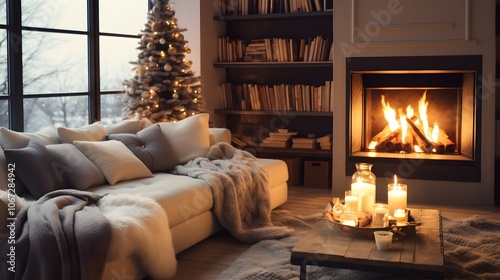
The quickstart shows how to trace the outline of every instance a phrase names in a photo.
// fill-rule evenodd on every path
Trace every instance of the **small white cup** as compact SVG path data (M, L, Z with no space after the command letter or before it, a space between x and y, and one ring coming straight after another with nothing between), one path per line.
M392 241L393 233L389 231L375 231L374 234L376 246L378 250L385 251L390 250L392 245Z

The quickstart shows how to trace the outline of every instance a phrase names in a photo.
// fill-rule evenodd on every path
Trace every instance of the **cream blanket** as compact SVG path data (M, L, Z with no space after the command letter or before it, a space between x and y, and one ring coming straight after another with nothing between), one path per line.
M179 165L174 169L174 173L204 180L210 185L213 195L215 213L221 225L240 241L247 243L254 243L266 239L274 239L286 237L294 234L291 228L273 226L270 217L271 211L269 193L269 177L267 171L251 153L233 147L227 143L217 143L210 148L206 158L200 157L190 161L184 165Z

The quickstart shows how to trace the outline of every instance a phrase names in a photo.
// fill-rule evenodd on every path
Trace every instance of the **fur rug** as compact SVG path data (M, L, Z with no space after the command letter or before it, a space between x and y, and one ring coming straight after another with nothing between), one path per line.
M111 222L111 234L112 238L109 252L108 253L108 261L119 259L132 255L138 260L146 272L150 275L151 279L170 279L176 274L177 263L172 243L172 239L167 216L161 206L152 199L136 195L122 194L117 195L106 195L97 202L97 205L104 215ZM7 206L9 197L5 191L0 191L0 216L1 220L0 241L7 237L7 227L1 224L6 222ZM30 203L22 198L16 197L16 209L20 209L24 206Z
M443 217L443 224L445 255L445 279L500 279L500 221L487 220L478 216L474 216L463 220L453 220ZM272 213L272 219L275 224L292 227L296 232L293 236L277 240L265 240L254 245L244 253L223 272L219 276L216 280L253 280L261 279L272 280L299 279L299 266L290 264L290 252L298 241L317 220L322 217L320 213L313 214L310 210L289 211L276 209ZM338 269L309 266L307 270L307 278L316 280L339 279L402 279L381 273L366 272L343 269ZM420 279L415 277L404 277L404 279Z

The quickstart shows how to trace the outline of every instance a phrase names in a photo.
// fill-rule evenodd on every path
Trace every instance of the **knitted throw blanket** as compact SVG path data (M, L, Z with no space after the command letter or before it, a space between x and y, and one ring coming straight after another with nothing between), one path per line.
M28 204L20 210L16 217L15 270L8 270L7 263L3 258L7 256L11 245L2 244L2 266L2 279L90 279L100 279L104 269L112 236L110 223L102 214L95 203L103 197L92 193L75 190L58 190L47 194L34 203Z
M235 148L227 143L217 143L210 148L206 158L200 157L190 161L184 165L179 165L174 169L174 173L204 180L211 186L214 202L214 211L221 225L240 241L246 243L254 243L266 239L274 239L286 237L294 234L291 228L273 226L270 217L271 211L269 193L269 177L266 170L253 155L248 152Z

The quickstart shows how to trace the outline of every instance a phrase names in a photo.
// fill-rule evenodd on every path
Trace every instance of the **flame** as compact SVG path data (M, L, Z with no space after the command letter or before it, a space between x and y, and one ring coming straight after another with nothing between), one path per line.
M400 122L402 130L402 143L405 143L406 133L408 128L408 124L406 120L407 117L401 108L397 110L399 111L398 112L400 117Z
M387 121L392 132L399 128L399 124L396 118L396 113L394 109L390 107L390 104L385 102L385 97L383 94L381 97L381 101L385 118Z
M431 139L429 131L429 126L427 116L427 111L428 103L426 100L426 94L427 90L424 91L423 95L419 101L419 110L420 120L422 123L423 131L425 135L428 139Z
M443 134L438 125L434 124L431 128L429 125L428 115L427 115L429 103L426 98L427 90L425 90L418 102L418 115L411 105L407 105L405 109L401 108L397 109L398 116L396 116L396 110L392 108L386 100L385 95L381 95L381 101L383 113L387 123L387 127L392 133L400 128L401 132L397 137L398 142L401 136L401 143L405 144L409 144L413 146L413 151L419 153L425 152L423 148L417 145L413 145L413 141L415 141L414 130L411 126L418 128L418 132L424 136L428 140L435 143L440 143L447 140L446 133ZM377 148L378 142L378 138L371 141L368 147L369 150L373 150Z
M439 126L436 124L435 123L431 134L431 138L433 142L438 142L439 134Z

